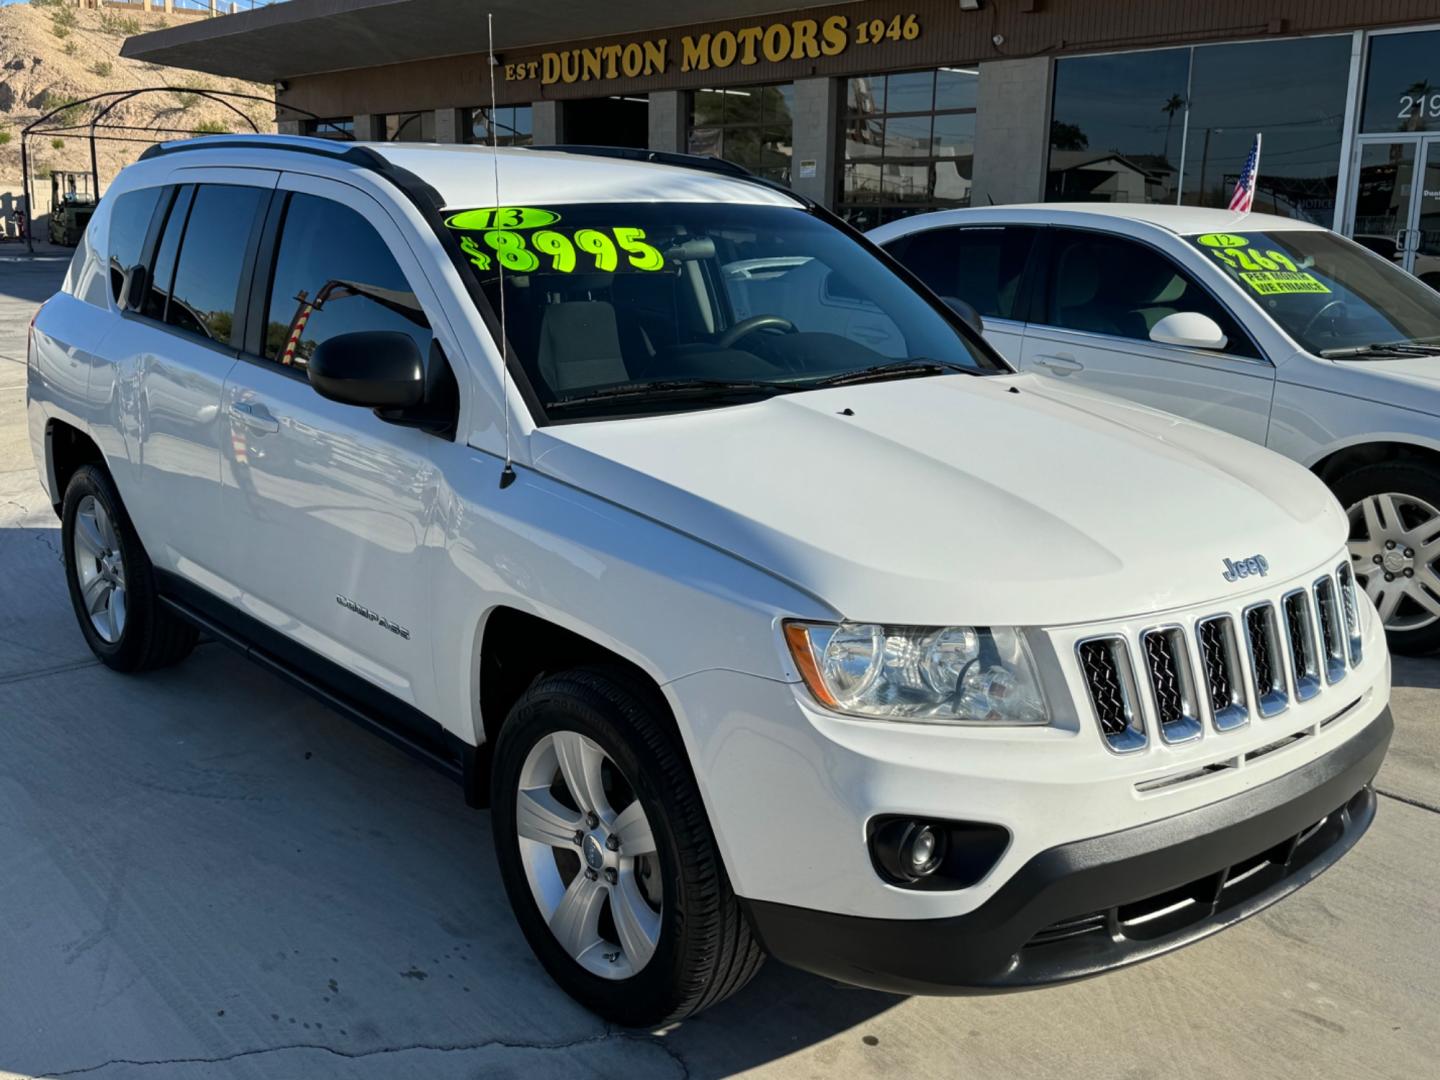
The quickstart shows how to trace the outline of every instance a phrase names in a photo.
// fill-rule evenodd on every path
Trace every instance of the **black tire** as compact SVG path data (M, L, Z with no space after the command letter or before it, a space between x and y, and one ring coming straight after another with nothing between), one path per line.
M1421 464L1405 461L1389 461L1364 466L1345 474L1332 484L1332 490L1343 507L1348 510L1371 496L1388 493L1406 495L1422 500L1431 507L1440 508L1440 473ZM1406 630L1387 629L1387 640L1391 650L1402 655L1423 656L1440 651L1440 618L1427 626Z
M651 1026L692 1015L724 999L746 985L763 964L764 952L752 935L725 872L691 769L665 705L656 692L618 670L598 668L563 672L537 681L514 706L499 735L493 761L492 816L495 844L503 882L520 926L541 964L568 994L607 1020L627 1027ZM536 903L523 867L516 822L516 802L521 770L530 751L545 736L560 730L576 731L600 746L633 788L653 831L663 891L658 945L645 967L625 979L608 979L587 971L559 944Z
M197 630L174 614L159 601L150 562L108 474L100 467L88 465L78 468L66 488L62 508L62 544L67 582L76 617L88 645L99 660L116 671L132 673L173 665L191 652L198 638ZM105 640L93 624L82 595L75 541L77 511L87 496L101 504L112 525L123 561L126 603L124 624L115 642Z

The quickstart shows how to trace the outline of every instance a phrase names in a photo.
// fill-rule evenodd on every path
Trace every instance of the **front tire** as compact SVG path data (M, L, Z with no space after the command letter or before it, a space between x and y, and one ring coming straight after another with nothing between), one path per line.
M494 754L492 793L494 836L502 878L523 933L550 976L575 999L608 1020L627 1026L651 1026L697 1013L742 988L758 970L765 956L750 932L728 880L679 739L658 695L615 669L580 669L540 679L515 705L501 731Z
M1334 484L1335 494L1350 516L1351 532L1349 547L1355 576L1379 611L1392 651L1408 655L1424 655L1440 650L1440 474L1416 463L1394 461L1367 465L1345 475Z
M155 586L153 569L108 474L98 466L80 466L65 489L61 530L67 582L75 613L88 646L100 661L117 671L131 673L170 665L186 657L196 644L197 630L160 604Z

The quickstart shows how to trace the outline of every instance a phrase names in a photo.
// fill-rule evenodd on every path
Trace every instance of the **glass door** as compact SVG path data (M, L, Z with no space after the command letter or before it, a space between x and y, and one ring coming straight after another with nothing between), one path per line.
M1407 250L1410 264L1407 268L1425 283L1440 292L1440 137L1431 137L1424 140L1421 148L1423 161L1413 201L1415 206Z
M1383 140L1361 140L1350 219L1351 237L1357 242L1402 267L1440 291L1440 135Z

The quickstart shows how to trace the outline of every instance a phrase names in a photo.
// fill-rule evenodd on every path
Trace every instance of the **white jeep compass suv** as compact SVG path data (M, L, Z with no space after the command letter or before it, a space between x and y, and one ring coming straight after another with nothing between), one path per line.
M335 143L249 135L166 144L121 174L101 203L61 291L43 305L31 329L28 407L34 454L62 524L70 594L89 646L110 667L129 673L181 660L203 630L455 776L473 805L490 805L500 871L520 925L543 966L577 999L622 1024L650 1024L703 1009L743 986L766 954L842 981L912 993L1016 988L1075 978L1161 954L1250 915L1318 875L1358 841L1376 812L1371 783L1391 736L1388 659L1380 624L1349 571L1346 517L1319 479L1268 450L1152 410L1014 371L900 265L812 204L714 163L666 164L575 152Z

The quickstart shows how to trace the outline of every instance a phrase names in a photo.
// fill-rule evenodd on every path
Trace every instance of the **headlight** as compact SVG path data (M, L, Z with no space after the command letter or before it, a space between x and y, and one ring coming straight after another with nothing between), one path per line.
M824 624L789 622L784 627L786 642L809 690L820 703L838 711L869 717L935 723L1044 724L1049 718L1034 665L1020 631L1005 627L886 627L875 624Z

